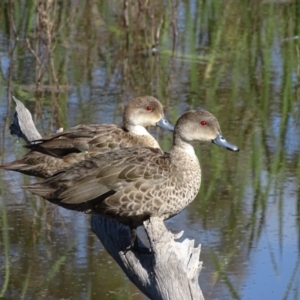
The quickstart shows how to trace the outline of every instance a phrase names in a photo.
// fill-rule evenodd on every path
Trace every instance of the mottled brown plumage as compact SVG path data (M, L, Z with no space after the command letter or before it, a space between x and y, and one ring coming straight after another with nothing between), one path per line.
M126 147L134 147L147 146L155 148L160 148L157 142L145 128L147 126L158 126L172 129L172 125L168 124L164 116L162 104L156 98L149 96L132 99L125 108L123 115L123 126L119 126L111 124L101 124L79 125L63 132L54 134L40 140L36 143L32 143L26 146L32 150L21 158L1 166L2 169L11 170L39 177L46 178L52 175L57 171L74 164L74 163L90 157L98 153L102 153Z
M175 127L173 145L169 153L164 154L158 149L148 147L134 148L126 148L94 156L78 163L58 173L43 182L23 187L31 192L68 209L104 214L134 228L140 225L151 216L157 216L167 219L177 214L189 204L196 196L200 187L201 173L199 162L193 148L192 144L201 141L211 141L232 151L238 151L237 147L228 143L221 135L219 124L215 117L207 111L191 111L184 114L177 122Z

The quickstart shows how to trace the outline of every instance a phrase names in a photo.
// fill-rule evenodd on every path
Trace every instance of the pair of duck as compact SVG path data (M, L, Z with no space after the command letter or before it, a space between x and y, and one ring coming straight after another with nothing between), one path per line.
M126 107L123 114L123 126L109 125L80 125L63 132L52 135L48 137L27 145L31 150L22 158L10 163L0 166L7 170L12 170L35 176L47 178L43 181L23 187L27 190L46 199L51 202L72 210L103 214L129 226L132 232L132 244L135 240L136 228L152 215L167 219L179 213L195 198L199 190L201 181L201 171L198 159L194 151L193 144L197 142L208 141L232 151L239 151L238 147L227 142L222 135L218 121L212 114L204 110L194 110L184 113L178 120L174 128L165 118L162 105L156 98L149 96L132 99ZM145 126L159 126L174 131L173 145L169 153L163 153L158 143L146 130Z

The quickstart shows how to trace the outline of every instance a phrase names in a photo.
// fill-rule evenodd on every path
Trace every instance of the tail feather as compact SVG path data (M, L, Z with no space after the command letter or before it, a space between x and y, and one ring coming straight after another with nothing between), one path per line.
M20 186L24 189L36 195L44 198L50 201L53 200L54 197L53 196L56 190L56 189L49 187L39 183L35 183L37 184L28 185Z
M20 160L17 160L12 162L1 165L0 164L0 168L5 170L18 172L22 173L26 175L34 176L42 178L47 178L52 175L53 171L52 169L48 168L48 169L39 164L33 165L31 165L27 163Z
M26 166L28 165L21 162L17 161L15 161L1 165L0 166L1 169L8 170L12 170L12 171L24 168L24 167L28 167Z

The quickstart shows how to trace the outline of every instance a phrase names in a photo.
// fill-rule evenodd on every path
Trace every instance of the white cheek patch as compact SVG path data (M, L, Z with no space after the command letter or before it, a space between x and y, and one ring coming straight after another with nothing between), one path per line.
M133 120L131 120L131 124L135 126L141 126L145 127L150 126L155 126L156 124L159 120L158 116L153 115L155 114L148 113L148 116L147 113L143 113L145 114L139 114L135 116Z
M134 125L139 126L145 126L143 127L148 126L145 124L150 122L147 122L148 117L144 115L139 114L135 116L133 122Z

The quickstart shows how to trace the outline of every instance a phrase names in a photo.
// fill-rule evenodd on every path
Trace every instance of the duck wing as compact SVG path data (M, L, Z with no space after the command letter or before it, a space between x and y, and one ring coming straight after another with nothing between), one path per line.
M167 180L170 172L170 161L169 156L164 154L160 149L150 148L127 148L98 155L82 161L68 168L57 173L43 182L23 187L37 195L41 196L52 202L70 209L79 210L84 210L92 209L94 205L101 203L116 193L127 195L127 201L138 201L141 195L149 190L154 189L155 185Z
M120 126L109 124L92 124L88 125L79 125L63 132L53 134L48 137L37 140L28 145L25 145L26 148L56 157L63 157L71 153L79 153L85 151L95 151L102 153L118 148L122 140L122 135L126 131Z

